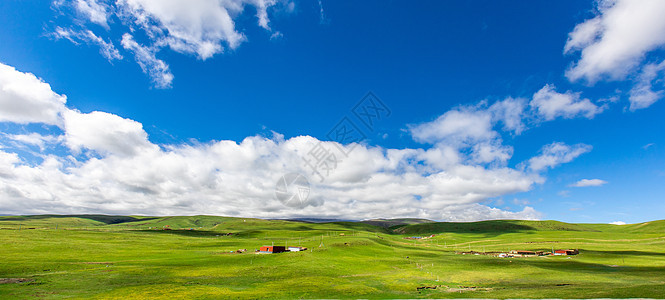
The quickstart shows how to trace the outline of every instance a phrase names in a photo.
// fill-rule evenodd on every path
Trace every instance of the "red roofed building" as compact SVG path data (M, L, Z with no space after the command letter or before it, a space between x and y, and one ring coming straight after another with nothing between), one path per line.
M559 250L555 250L554 255L575 255L579 254L579 251L576 249L573 250L569 249L561 249Z
M283 246L264 246L260 248L260 252L263 253L277 253L286 252L286 248Z

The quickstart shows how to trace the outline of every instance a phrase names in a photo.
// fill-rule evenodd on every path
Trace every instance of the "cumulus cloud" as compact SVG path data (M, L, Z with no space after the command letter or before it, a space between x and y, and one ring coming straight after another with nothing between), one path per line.
M409 126L409 130L415 141L436 145L423 153L430 164L440 166L461 163L505 165L512 156L514 148L504 144L499 129L517 136L532 126L559 118L569 119L578 117L591 118L603 111L605 107L599 107L588 99L581 99L580 93L569 92L559 93L554 86L548 84L534 94L531 100L509 97L491 104L484 100L475 105L467 105L454 108L432 121ZM544 146L540 156L532 158L529 163L531 170L539 171L571 161L582 153L590 151L590 146L579 144L571 147L562 143L554 143Z
M580 52L580 59L566 72L566 76L571 80L585 79L592 83L604 78L614 80L623 79L638 67L644 59L646 54L665 45L665 20L662 16L662 12L665 11L665 2L658 0L602 0L598 2L597 16L577 25L570 34L564 49L565 53Z
M592 118L605 109L594 104L588 99L581 99L580 94L571 92L558 93L553 85L545 85L542 89L535 93L530 101L526 99L509 97L489 105L487 101L482 101L478 104L461 106L450 110L432 121L409 126L409 131L415 141L435 145L421 154L431 166L443 167L460 163L483 164L505 166L513 154L513 146L504 145L499 129L517 136L532 126L559 118L569 119L579 117ZM561 143L554 143L543 147L540 155L531 159L528 163L532 171L539 171L569 162L583 153L590 151L591 147L582 144L571 146Z
M496 162L502 165L506 164L508 160L512 157L513 153L513 148L510 146L503 145L498 141L491 142L480 143L473 145L472 150L472 160L477 163L489 163Z
M570 185L572 187L584 187L601 186L608 183L608 182L600 179L582 179Z
M578 116L582 116L588 118L593 118L596 114L601 113L603 109L594 104L588 99L580 99L580 93L573 93L569 91L565 93L557 93L553 85L548 84L534 94L532 99L529 104L535 111L537 115L547 121L551 121L558 117L566 118L570 119Z
M382 148L355 147L348 162L340 164L337 172L323 183L319 183L302 165L299 155L320 141L306 136L277 141L257 136L247 138L241 142L221 141L197 145L173 145L169 150L145 149L130 156L110 155L77 162L75 166L63 167L68 163L60 157L49 157L40 165L32 167L20 163L9 153L1 152L0 157L6 157L2 170L8 174L0 179L5 190L0 189L0 206L8 213L41 213L47 211L61 213L88 212L161 214L186 214L207 213L225 215L264 217L310 216L359 219L381 217L414 216L445 220L508 218L537 218L538 214L531 210L515 213L485 207L477 203L487 198L530 189L535 180L518 171L509 169L487 169L469 166L460 166L429 175L414 170L398 171L392 167ZM310 194L311 205L299 210L285 207L274 198L275 185L281 175L292 170L309 176L312 187ZM352 156L372 158L359 167L352 162L361 160Z
M46 83L32 74L21 72L10 66L0 63L0 122L10 122L22 124L35 123L41 123L60 126L62 125L60 115L65 109L66 97L58 94L52 91L50 85Z
M62 125L62 131L50 134L5 134L13 142L36 146L60 143L66 153L44 151L38 163L28 163L10 149L0 149L0 209L9 214L70 213L95 213L163 215L212 214L269 218L306 217L361 219L383 217L420 217L441 220L471 220L505 218L531 219L540 217L539 213L529 207L515 213L479 204L490 198L526 191L544 180L538 175L500 165L485 165L469 160L455 159L459 150L440 144L428 149L390 149L355 144L343 145L306 136L284 139L279 133L272 138L257 136L248 137L240 142L225 140L202 143L156 145L150 141L140 122L103 112L84 113L64 107L55 117ZM306 207L295 209L283 205L275 198L275 186L281 176L292 171L308 176L311 186L310 201ZM335 170L322 183L302 160L316 144L332 150L343 148L349 154L339 161ZM512 154L493 150L498 146L480 144L478 160L506 159ZM11 68L12 74L23 76L40 85L46 84L30 74L21 73ZM453 140L469 141L460 131L452 130ZM38 106L50 107L50 102L22 99ZM53 97L65 98L54 93L46 86ZM476 133L471 140L486 136ZM40 92L25 97L41 97ZM52 121L42 117L38 122Z
M511 212L478 204L474 204L466 206L461 206L449 207L444 213L443 221L464 222L484 220L503 219L537 220L541 219L544 216L531 207L527 206L522 211L516 212Z
M516 105L514 99L507 99L496 103L489 107L483 102L475 106L464 106L449 111L430 122L410 126L411 135L417 141L436 145L422 154L426 161L435 166L442 167L453 164L463 163L505 165L512 156L514 149L510 146L504 145L500 135L494 128L498 122L503 122L505 128L521 133L522 127L520 117L522 106ZM516 107L518 111L511 111Z
M424 143L454 145L454 146L475 145L482 143L489 143L496 146L500 140L500 134L496 131L500 123L502 130L518 135L532 126L544 121L552 121L558 118L570 119L579 117L592 118L603 111L604 107L599 106L587 99L582 99L580 93L571 92L559 93L554 85L547 84L533 95L531 99L509 97L495 102L490 105L486 101L482 101L476 105L461 106L449 111L432 121L410 126L409 131L416 141Z
M157 147L149 142L147 133L142 129L142 124L133 120L122 118L116 115L103 112L96 111L89 113L83 113L73 110L67 110L64 114L64 118L65 140L68 147L76 152L80 152L82 148L93 150L105 155L111 154L129 156L134 155L142 151Z
M549 144L542 147L538 156L533 157L528 161L530 169L534 171L542 171L548 168L552 168L564 163L569 162L583 154L591 151L592 147L584 144L569 145L559 142L555 142L550 144Z
M100 54L110 62L123 59L123 57L111 41L107 41L96 35L90 30L80 30L78 31L70 28L66 28L57 27L53 35L57 39L66 39L75 44L83 43L90 45L97 45L100 49Z
M411 128L411 134L417 141L430 143L434 143L444 141L450 144L455 144L472 142L490 139L496 136L496 132L491 128L493 127L491 115L486 112L463 107L463 108L449 111L437 118L436 120L415 126Z
M621 221L615 221L608 224L617 225L625 225L628 223Z
M124 48L134 53L134 57L144 73L148 74L156 88L170 88L174 77L169 68L168 64L156 57L155 53L156 49L138 44L130 34L124 34L121 43Z

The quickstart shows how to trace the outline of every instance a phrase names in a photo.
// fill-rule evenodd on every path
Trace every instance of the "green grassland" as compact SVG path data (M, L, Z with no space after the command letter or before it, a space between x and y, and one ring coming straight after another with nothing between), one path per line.
M239 298L243 299L292 298L607 298L665 297L665 220L620 226L601 224L570 224L553 221L491 221L468 223L432 223L416 221L390 226L390 222L359 223L351 222L314 223L209 216L163 217L85 215L74 216L0 216L0 299L53 298ZM553 249L580 248L580 255L565 257L501 258L482 255L460 255L456 251L549 250ZM254 249L273 244L309 247L308 251L276 254L255 254ZM435 234L433 238L418 240L404 239L410 236L427 236ZM236 253L237 249L248 249L246 253ZM161 230L167 225L173 230Z

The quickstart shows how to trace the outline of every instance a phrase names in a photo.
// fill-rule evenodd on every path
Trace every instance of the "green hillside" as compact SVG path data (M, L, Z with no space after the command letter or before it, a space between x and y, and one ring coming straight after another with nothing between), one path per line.
M571 224L553 221L519 221L511 220L458 223L445 222L397 225L389 228L358 222L309 223L294 221L205 216L158 217L85 215L75 216L0 216L0 299L56 298L153 299L193 298L201 299L394 298L661 298L665 290L665 220L619 226L604 224ZM499 258L487 255L461 255L462 251L484 252L517 250L548 251L552 249L580 249L580 255L562 257ZM307 246L306 252L255 255L254 251L263 245ZM426 235L436 234L428 239L406 239Z
M657 221L653 221L635 224L625 225L611 225L609 226L622 227L626 228L623 230L639 233L658 233L662 234L665 233L665 220L661 220Z
M140 229L153 228L161 228L168 226L173 229L188 229L192 228L201 229L210 229L220 224L234 219L234 218L215 216L210 216L200 215L198 216L182 216L160 217L145 217L141 220L137 221L112 224L116 227L122 227L134 229L136 228Z
M478 233L491 234L517 232L540 231L598 231L596 228L579 224L572 224L555 221L534 221L512 220L494 220L490 221L470 222L439 222L418 224L400 225L391 228L395 233L402 234L434 234L450 232L453 233Z

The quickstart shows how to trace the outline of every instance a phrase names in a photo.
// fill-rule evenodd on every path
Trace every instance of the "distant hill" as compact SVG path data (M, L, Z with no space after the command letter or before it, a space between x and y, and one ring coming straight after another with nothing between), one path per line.
M665 220L659 220L655 221L651 221L642 223L622 225L606 225L615 228L627 231L637 233L665 233Z
M436 222L431 220L411 218L385 219L375 219L359 221L326 220L318 219L274 220L200 215L194 216L170 216L166 217L144 216L79 215L34 215L30 216L0 216L0 228L20 227L29 228L48 228L57 226L65 228L100 227L111 229L116 228L136 229L161 228L167 226L173 229L196 229L230 231L257 231L279 228L302 231L311 229L312 224L329 225L331 230L336 230L340 228L407 235L415 235L436 234L449 232L456 233L472 233L495 234L530 231L569 231L592 232L657 233L665 233L665 220L651 221L642 223L622 225L600 224L576 224L553 221L497 220L473 222Z
M355 220L339 219L331 219L311 218L291 218L289 219L272 219L272 220L293 221L303 222L310 223L323 223L342 222L355 222Z
M123 227L161 227L167 225L174 228L185 228L200 227L211 228L220 223L231 218L227 217L209 216L188 216L166 217L134 216L91 215L33 215L31 216L8 216L0 217L0 227L7 225L39 228L56 226L67 227L91 227L100 226Z
M376 226L387 228L395 226L404 225L418 224L429 223L435 223L435 221L430 220L426 219L408 218L399 218L395 219L373 219L360 221L360 223L363 223Z
M124 223L140 221L153 219L156 217L126 216L96 215L33 215L29 216L6 216L0 217L0 225L18 225L38 227L61 225L62 226L76 227L99 226Z

